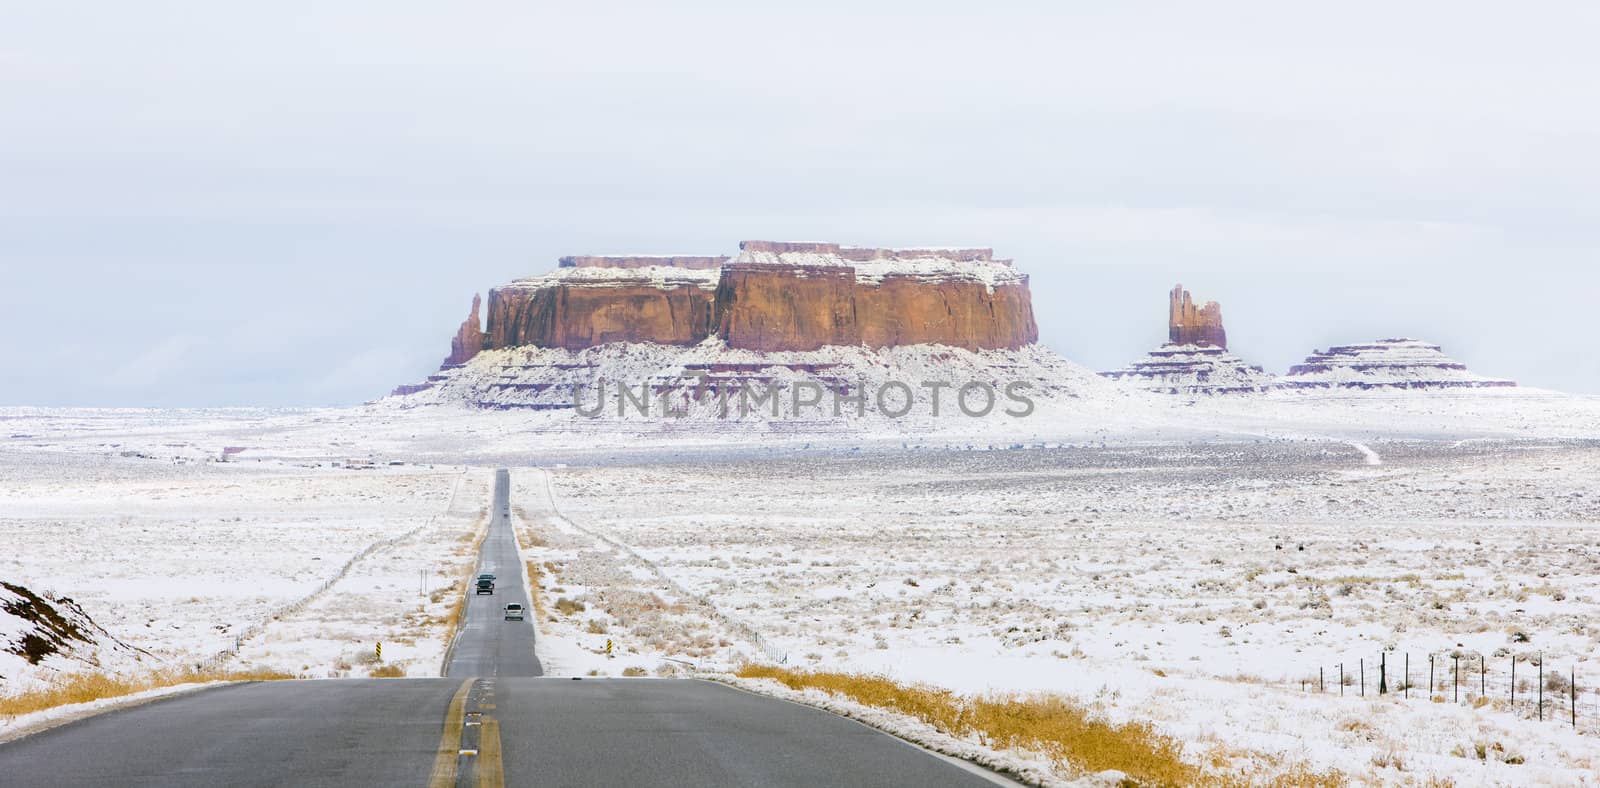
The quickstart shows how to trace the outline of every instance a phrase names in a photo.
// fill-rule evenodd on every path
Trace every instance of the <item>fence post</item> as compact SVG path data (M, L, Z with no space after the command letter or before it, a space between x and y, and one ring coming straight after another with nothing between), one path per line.
M1480 697L1486 697L1486 657L1480 655Z
M1515 667L1516 659L1514 653L1511 658L1511 678L1510 701L1513 714L1515 713L1514 704L1515 706L1515 686L1516 682L1515 673Z
M1344 676L1343 663L1339 663L1339 685L1341 698L1344 694L1344 689L1345 683Z
M1538 717L1542 722L1543 716L1543 662L1542 651L1539 655L1538 674Z
M1358 661L1358 667L1360 674L1360 693L1361 697L1364 697L1364 681L1365 677L1364 666L1364 658L1360 658Z
M1387 694L1386 671L1386 652L1380 652L1380 672L1379 695Z
M1454 703L1459 703L1459 654L1453 656L1453 665Z
M1429 654L1429 692L1427 697L1431 701L1434 688L1434 654Z
M1410 687L1409 676L1409 652L1407 652L1405 656L1404 666L1405 674L1403 685L1404 689L1404 696L1409 699L1409 691Z
M1325 691L1324 670L1323 666L1319 666L1319 694L1324 693Z
M1571 669L1569 684L1569 705L1571 713L1571 724L1574 729L1576 725L1576 699L1575 676L1575 667Z

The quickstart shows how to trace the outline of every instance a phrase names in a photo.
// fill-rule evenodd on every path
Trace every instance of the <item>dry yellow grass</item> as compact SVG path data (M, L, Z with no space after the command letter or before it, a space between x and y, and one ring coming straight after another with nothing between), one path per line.
M260 681L294 679L294 675L272 670L164 670L129 676L120 676L98 673L67 674L56 678L45 687L0 697L0 717L20 715L62 706L124 696L153 689L185 684L221 681Z
M460 580L461 593L454 593L456 586L452 585L450 590L454 596L454 600L444 622L448 633L452 635L459 629L466 605L466 591L471 589L476 565L476 557L487 534L489 520L487 509L481 510L473 531L464 533L459 541L468 547L462 552L467 557Z
M525 562L528 575L528 590L532 606L535 610L536 620L544 620L548 617L543 598L540 592L542 580L541 567L534 561L530 560Z
M1113 723L1099 718L1069 698L1041 694L964 697L942 688L898 684L886 678L854 674L797 671L772 666L746 665L737 672L739 677L773 679L793 689L813 688L844 696L869 706L892 710L920 720L951 736L974 736L993 749L1020 748L1043 754L1066 773L1090 773L1113 769L1125 773L1134 785L1165 786L1220 785L1338 786L1345 782L1339 773L1315 773L1299 768L1263 780L1209 772L1184 760L1181 742L1158 732L1149 723Z
M368 675L374 678L397 678L406 676L406 670L398 665L389 664L380 666L371 670Z

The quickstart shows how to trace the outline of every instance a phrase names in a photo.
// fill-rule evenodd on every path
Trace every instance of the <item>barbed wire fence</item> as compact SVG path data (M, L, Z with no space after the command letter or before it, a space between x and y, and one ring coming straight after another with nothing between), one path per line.
M238 655L244 642L261 634L267 627L285 617L301 611L345 578L356 565L375 553L383 551L412 538L435 524L439 516L435 515L409 531L395 536L373 542L347 560L336 573L326 579L311 591L292 601L271 610L262 618L234 633L233 643L196 664L196 668L201 670L217 668ZM445 514L450 514L465 475L463 471L453 483L450 497L445 508Z
M1386 650L1370 655L1360 655L1344 661L1321 665L1299 677L1299 689L1306 694L1455 704L1510 712L1518 717L1564 724L1588 732L1600 732L1600 682L1578 674L1576 661L1549 664L1542 652L1521 653L1501 652L1491 655L1459 650L1445 650L1420 654Z
M641 563L670 588L682 595L695 601L704 607L710 617L721 623L753 645L772 663L787 664L789 656L788 652L771 643L751 624L725 612L708 595L695 592L668 575L657 563L640 554L629 545L602 532L585 526L563 513L557 507L549 472L540 468L551 513L582 533L607 544Z

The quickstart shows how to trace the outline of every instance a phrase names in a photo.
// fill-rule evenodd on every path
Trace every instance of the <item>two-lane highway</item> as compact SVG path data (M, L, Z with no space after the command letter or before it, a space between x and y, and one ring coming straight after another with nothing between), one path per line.
M0 746L0 786L7 788L265 786L500 786L980 786L1007 782L975 767L951 761L852 721L818 710L699 680L539 678L532 622L504 622L501 607L512 600L526 605L519 557L509 518L509 475L497 473L491 524L480 555L480 567L499 576L495 596L472 596L444 678L300 680L236 685L188 694L107 713Z
M542 676L543 671L535 652L534 615L526 589L524 571L510 518L510 495L509 470L497 470L488 531L481 547L476 575L482 573L494 574L497 578L493 594L478 594L469 582L461 630L450 654L445 672L446 677ZM525 609L524 621L505 621L503 613L504 605L518 603Z

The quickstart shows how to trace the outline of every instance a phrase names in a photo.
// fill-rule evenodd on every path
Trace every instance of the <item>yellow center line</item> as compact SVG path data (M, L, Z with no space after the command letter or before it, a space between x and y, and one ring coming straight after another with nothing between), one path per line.
M473 683L473 679L466 679L453 697L447 711L440 743L429 782L429 788L454 788L456 781L457 762L460 754L461 733L463 729L464 713L466 698Z
M481 729L480 738L480 752L477 766L478 788L505 788L498 720L486 719Z

